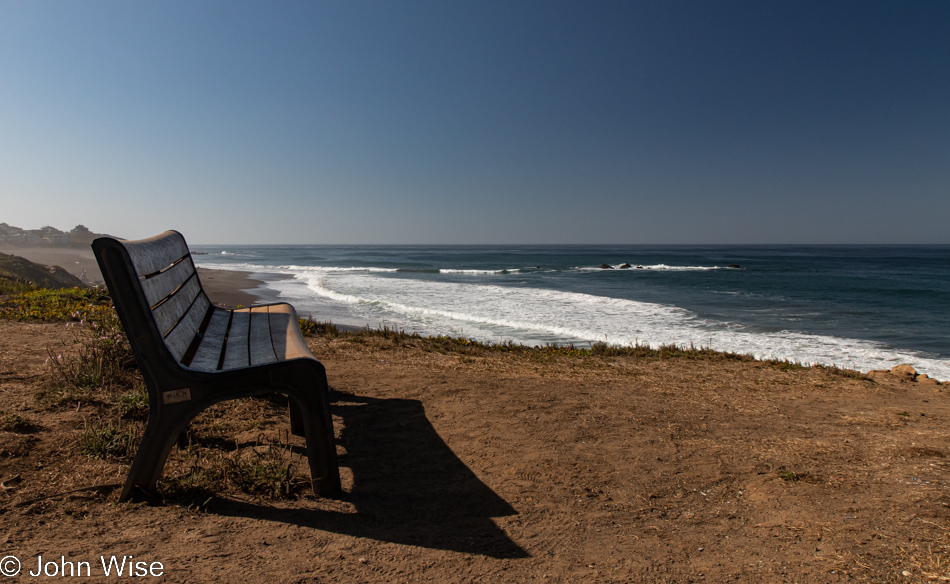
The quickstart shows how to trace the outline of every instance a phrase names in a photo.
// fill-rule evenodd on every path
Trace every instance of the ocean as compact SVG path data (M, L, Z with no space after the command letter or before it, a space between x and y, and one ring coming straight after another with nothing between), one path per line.
M304 316L340 324L375 327L384 325L425 335L449 335L487 342L511 341L531 345L555 343L587 346L592 343L697 346L812 364L823 364L869 371L907 362L932 377L950 381L950 246L297 246L201 245L192 247L197 266L251 272Z

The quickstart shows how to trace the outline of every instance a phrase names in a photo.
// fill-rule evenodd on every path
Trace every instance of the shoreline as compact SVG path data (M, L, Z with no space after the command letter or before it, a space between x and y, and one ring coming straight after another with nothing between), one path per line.
M267 288L265 280L254 278L252 272L222 270L197 267L198 276L205 291L213 304L231 308L251 306L258 304L263 304L276 301L277 292Z
M268 282L254 277L254 273L245 271L236 271L197 267L198 275L206 293L213 304L229 308L246 307L283 301L278 292L268 287ZM347 324L331 323L340 330L351 332L357 332L368 329L369 325L363 327ZM280 276L287 279L291 276Z

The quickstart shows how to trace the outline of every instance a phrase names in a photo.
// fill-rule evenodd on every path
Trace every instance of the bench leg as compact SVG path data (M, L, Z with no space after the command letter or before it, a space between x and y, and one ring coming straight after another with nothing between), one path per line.
M187 423L188 419L176 423L167 416L149 421L133 461L126 481L119 498L120 503L126 501L133 497L144 497L145 499L159 501L161 497L156 488L156 484L161 475L168 456L177 441L182 429Z
M292 435L301 436L305 436L304 419L300 407L295 400L291 399L289 402L290 426Z
M328 392L325 373L315 374L315 383L301 385L308 391L291 393L291 423L293 428L294 406L296 406L300 417L299 421L306 439L312 484L315 493L321 496L330 497L339 496L342 491L340 479Z

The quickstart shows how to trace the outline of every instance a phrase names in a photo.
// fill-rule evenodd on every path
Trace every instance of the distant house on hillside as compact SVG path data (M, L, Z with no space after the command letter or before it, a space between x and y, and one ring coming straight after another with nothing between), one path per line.
M69 234L62 231L51 226L45 226L40 229L43 234L40 240L41 243L50 244L69 244Z
M20 241L23 236L24 230L18 227L12 226L5 223L0 223L0 242L13 242Z
M71 235L51 226L45 226L39 229L26 230L0 222L0 242L17 244L48 245L55 245L69 244Z
M44 235L43 229L32 229L30 230L25 230L23 236L22 240L24 243L35 244L41 243Z

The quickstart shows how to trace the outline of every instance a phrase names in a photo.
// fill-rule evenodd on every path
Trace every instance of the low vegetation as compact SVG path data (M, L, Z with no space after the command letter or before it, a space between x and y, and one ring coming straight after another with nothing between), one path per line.
M31 422L17 413L0 410L0 431L18 433L22 434L31 432L37 429L36 425Z
M194 442L174 453L164 476L159 482L159 488L165 497L189 507L204 507L217 495L232 489L258 498L274 500L296 496L310 483L306 465L292 450L289 439L281 441L279 433L275 440L267 439L262 432L254 443L243 447L239 446L230 451L205 448Z
M104 422L100 421L87 421L82 432L79 437L79 444L80 450L83 454L107 460L113 460L129 463L135 452L137 444L141 435L141 427L136 424L125 424L109 420Z
M4 278L0 277L0 295L18 294L31 291L36 289L32 283L18 279Z
M461 337L450 337L441 335L425 337L416 333L408 333L385 325L375 329L346 330L328 322L318 322L308 318L301 318L300 325L305 336L336 338L343 338L358 343L369 338L382 338L397 344L407 344L426 350L470 356L488 352L500 352L536 358L555 357L583 358L598 357L619 357L645 359L673 359L754 361L752 355L713 350L709 348L671 344L654 347L644 344L629 346L616 346L601 342L593 343L587 347L570 344L551 344L531 346L510 342L486 343ZM785 360L766 360L762 361L783 371L806 369L802 364ZM859 372L830 368L847 375L862 376Z
M47 378L37 397L42 404L52 406L79 401L94 401L145 386L139 373L130 347L117 317L113 311L105 312L95 318L81 321L75 328L75 336L71 343L63 343L63 347L49 347Z
M32 289L20 292L0 301L0 318L24 321L41 322L96 322L115 314L111 299L106 291L100 289L75 287L59 289Z
M130 391L121 394L114 398L113 403L117 405L119 410L119 415L123 418L138 420L146 420L148 416L149 400L147 392L144 386L136 383L136 388Z

